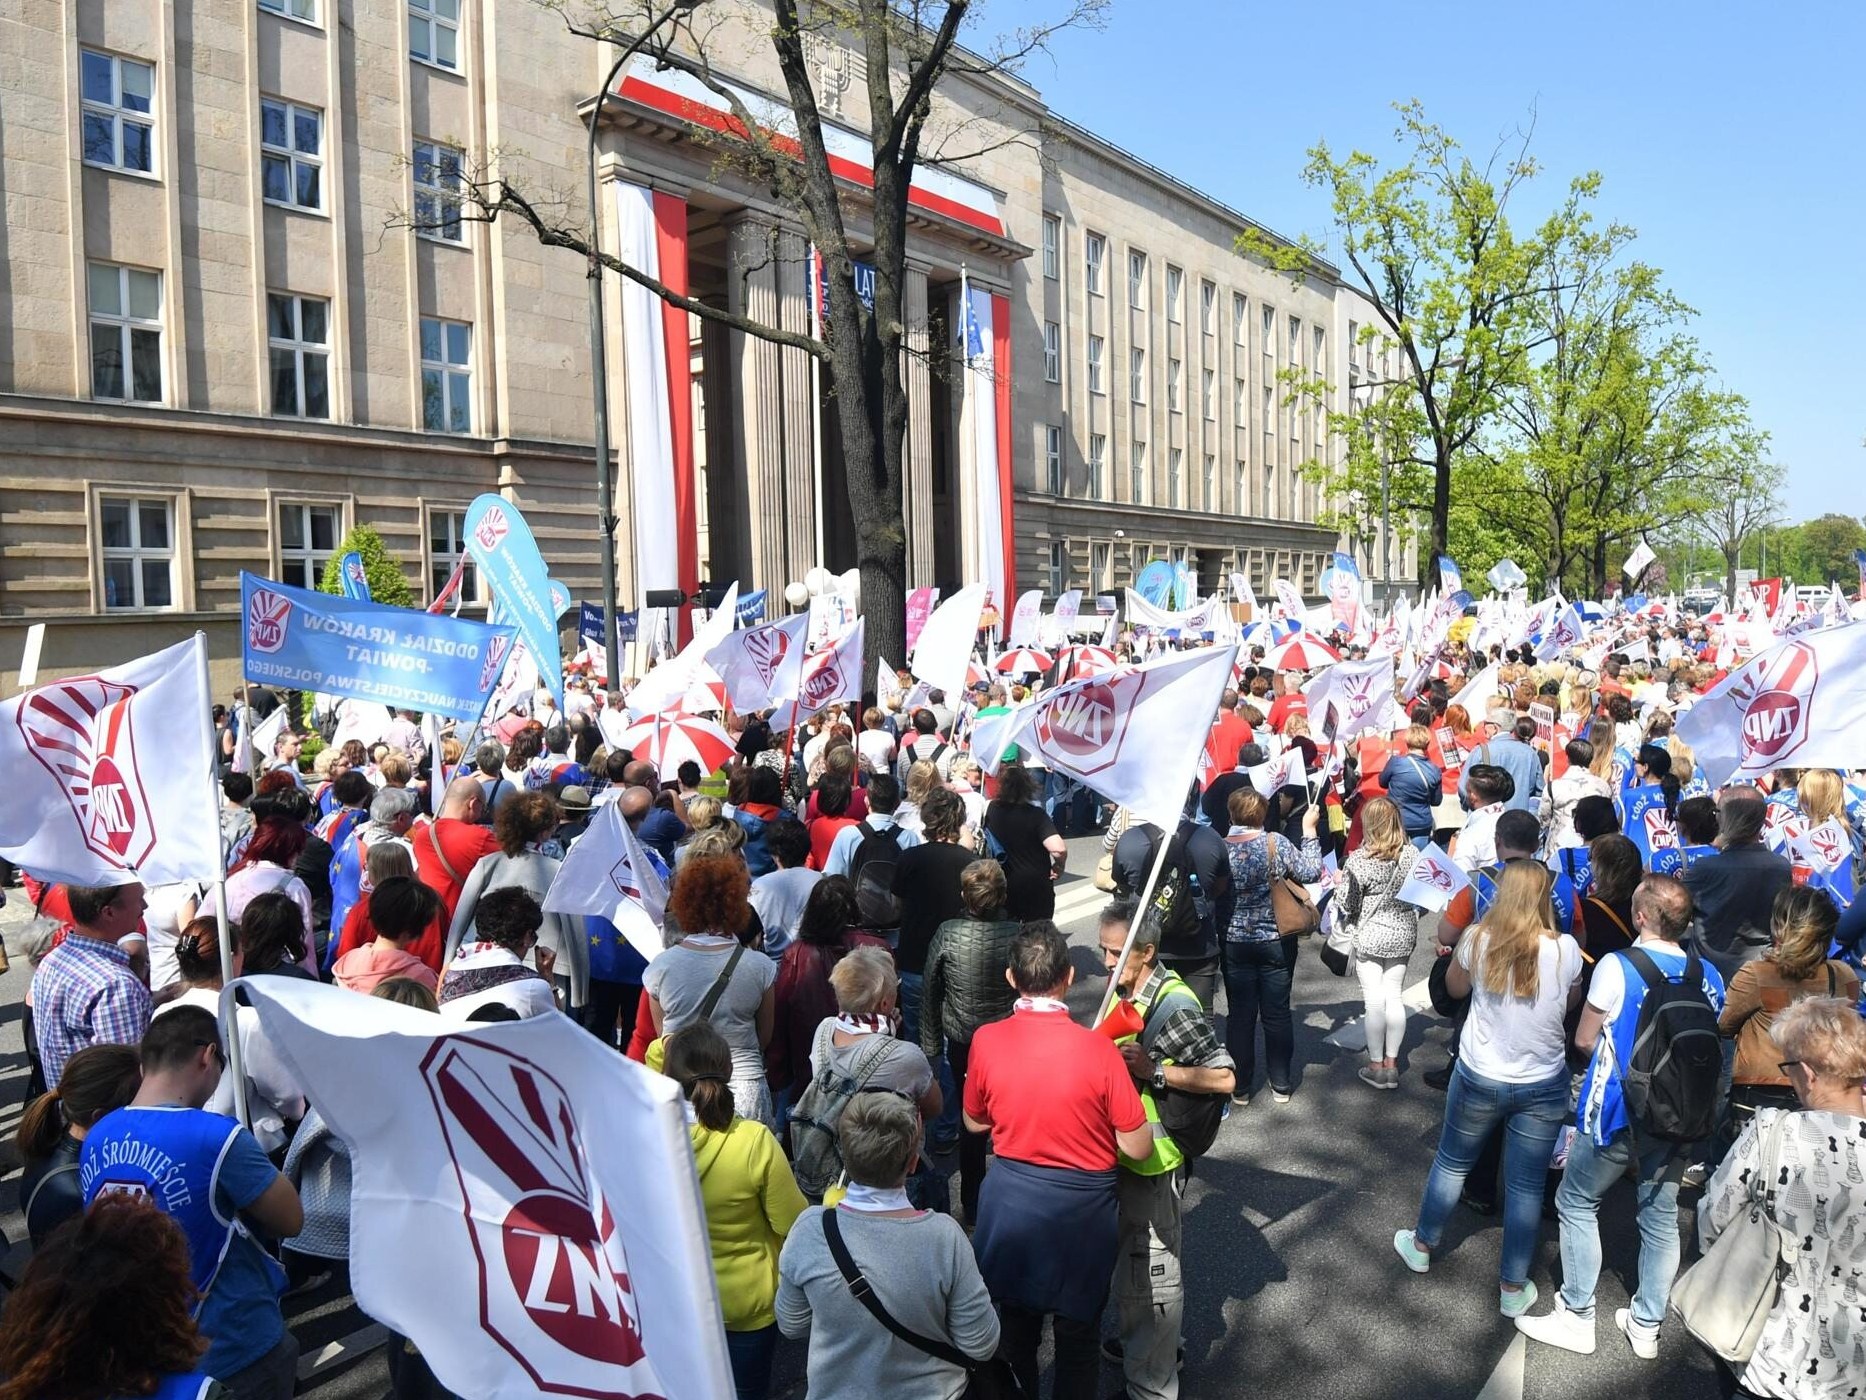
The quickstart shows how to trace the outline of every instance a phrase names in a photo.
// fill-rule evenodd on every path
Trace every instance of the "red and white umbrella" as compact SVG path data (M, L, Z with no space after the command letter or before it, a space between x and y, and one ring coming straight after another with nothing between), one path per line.
M690 760L698 764L703 774L711 774L726 764L736 751L733 741L724 729L712 720L673 712L641 719L619 736L615 746L653 763L660 772L671 775L682 762Z
M1008 675L1039 673L1049 670L1054 660L1046 653L1027 647L1019 647L1005 651L993 664L994 669Z
M1338 652L1304 632L1295 634L1266 653L1262 665L1278 671L1309 671L1340 661Z
M1100 646L1084 646L1063 649L1059 654L1060 658L1068 664L1068 678L1072 680L1115 670L1120 664L1113 650Z

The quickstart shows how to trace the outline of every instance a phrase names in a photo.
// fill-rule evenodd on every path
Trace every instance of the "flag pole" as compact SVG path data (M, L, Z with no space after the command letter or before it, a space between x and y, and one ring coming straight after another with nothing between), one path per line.
M1123 967L1136 941L1136 937L1145 918L1155 889L1161 876L1168 851L1176 833L1162 830L1159 847L1137 902L1135 914L1129 926L1120 957L1114 965L1117 972ZM1110 974L1096 1014L1090 1026L1098 1026L1109 1014L1116 996L1115 974Z
M214 733L211 702L211 691L205 635L198 630L195 635L197 668L202 695L210 701L202 715L206 786L207 818L213 831L219 831L219 792L214 780ZM230 987L234 980L232 948L226 888L226 848L216 836L215 911L223 988ZM232 1077L235 1116L243 1126L250 1126L238 1020L238 1005L236 996L233 1013L223 1024L222 1033L225 1041L226 1073Z

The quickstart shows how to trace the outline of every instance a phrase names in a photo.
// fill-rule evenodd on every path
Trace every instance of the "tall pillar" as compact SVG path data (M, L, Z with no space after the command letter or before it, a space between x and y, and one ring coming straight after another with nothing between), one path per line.
M952 515L960 536L959 562L961 577L953 586L962 586L979 579L981 569L976 528L976 463L967 395L965 354L959 344L953 342L945 350L953 391L949 439L952 444ZM966 317L958 282L948 288L948 324L955 328L954 341L961 340Z
M911 264L907 268L903 297L906 348L903 357L903 372L910 414L903 466L904 523L907 541L906 580L909 588L933 585L935 579L934 532L937 527L933 503L931 378L928 357L930 337L927 269Z
M824 479L817 438L817 378L813 373L816 357L795 348L780 348L786 505L785 532L787 579L800 579L812 566L829 561L818 556L819 521L828 504L820 499ZM779 230L776 246L776 279L780 327L787 331L806 335L810 328L808 243L791 230Z
M745 553L752 578L742 586L769 588L781 593L786 583L802 576L790 570L787 540L792 512L788 499L792 484L786 476L783 368L780 346L734 329L729 334L729 377L732 396L732 456L743 488L746 524ZM727 224L727 307L734 313L766 325L780 325L780 296L771 225L745 212Z

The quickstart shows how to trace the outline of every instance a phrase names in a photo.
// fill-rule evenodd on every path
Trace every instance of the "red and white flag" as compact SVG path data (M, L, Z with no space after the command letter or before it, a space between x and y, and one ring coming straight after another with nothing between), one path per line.
M1266 797L1270 797L1285 787L1306 785L1307 779L1303 753L1300 748L1292 745L1282 753L1263 764L1246 769L1246 774L1255 790Z
M798 692L774 712L771 722L773 728L780 731L793 727L797 722L834 704L859 702L862 695L865 635L865 619L859 618L824 649L808 656L803 662Z
M1340 662L1329 666L1305 688L1309 721L1316 732L1346 742L1368 728L1389 729L1396 727L1398 717L1393 684L1394 671L1390 658L1378 657L1358 662Z
M800 685L809 619L808 614L798 614L776 622L727 633L705 658L725 684L727 697L734 711L749 713L796 696Z
M1400 901L1421 909L1443 911L1459 893L1470 886L1471 882L1465 871L1447 854L1434 843L1430 842L1417 854L1409 874L1395 897Z
M732 631L736 623L737 585L735 581L728 588L720 605L696 631L691 641L676 655L657 666L629 693L626 703L631 714L638 717L656 714L680 704L698 676L700 666Z
M1127 807L1142 820L1170 829L1177 825L1209 733L1209 724L1187 724L1187 716L1213 714L1230 676L1237 648L1233 645L1172 654L1130 670L1105 673L1069 682L1012 711L979 719L971 747L989 772L996 773L1000 755L1014 743L1052 770L1077 779L1110 801Z
M1739 666L1677 721L1677 734L1691 747L1711 784L1719 786L1734 780L1758 777L1782 767L1851 769L1866 765L1866 624L1852 623L1781 641Z
M206 716L210 710L203 639L198 635L152 655L87 675L54 681L0 703L0 772L6 775L6 797L0 804L0 856L45 881L95 886L141 881L148 885L215 878L221 867L217 801Z
M351 1290L368 1315L414 1341L446 1390L487 1400L533 1400L537 1397L660 1396L672 1400L715 1400L733 1389L706 1222L678 1085L616 1054L563 1014L452 1029L430 1013L308 981L242 979L271 1047L350 1152Z

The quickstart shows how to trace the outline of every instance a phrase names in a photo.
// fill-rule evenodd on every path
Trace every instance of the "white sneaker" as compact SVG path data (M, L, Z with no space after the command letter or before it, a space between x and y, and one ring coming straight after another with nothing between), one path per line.
M1557 1294L1552 1312L1538 1316L1520 1316L1515 1319L1516 1328L1531 1339L1580 1354L1591 1355L1596 1351L1595 1321L1591 1318L1583 1318L1569 1310Z
M1630 1309L1622 1308L1615 1311L1615 1323L1627 1338L1635 1355L1641 1359L1652 1360L1657 1358L1659 1332L1658 1328L1649 1328L1631 1318Z

